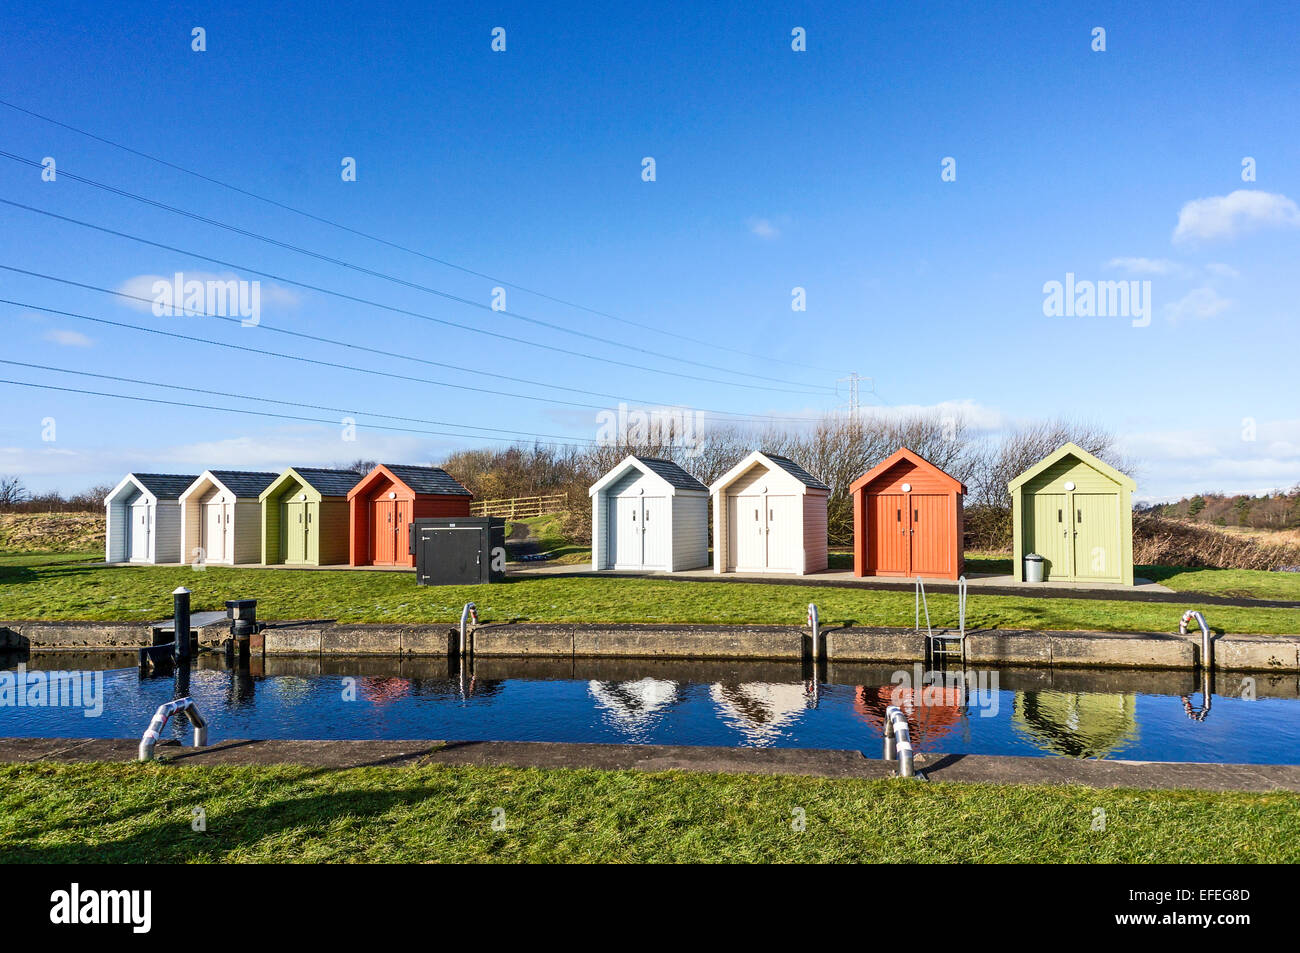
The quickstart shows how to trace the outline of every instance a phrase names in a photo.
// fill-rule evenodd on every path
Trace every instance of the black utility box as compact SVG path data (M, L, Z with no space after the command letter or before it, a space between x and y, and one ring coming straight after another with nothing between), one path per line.
M413 519L410 524L409 552L416 557L416 580L419 585L458 585L500 582L505 574L505 519L490 517L440 517Z

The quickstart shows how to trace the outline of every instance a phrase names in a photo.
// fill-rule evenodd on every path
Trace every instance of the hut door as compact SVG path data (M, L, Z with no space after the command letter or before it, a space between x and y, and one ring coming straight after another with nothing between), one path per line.
M905 497L901 494L877 494L869 497L869 565L875 572L910 574L910 547L909 540L910 518Z
M383 499L373 501L371 530L372 544L372 562L376 564L392 564L396 559L397 510L396 501Z
M1045 579L1057 578L1064 579L1072 578L1070 563L1073 521L1066 494L1034 493L1026 507L1026 514L1031 523L1024 535L1026 553L1035 552L1044 557Z
M642 564L643 549L642 534L643 525L641 500L636 496L614 497L612 510L614 517L610 522L612 537L610 547L614 566L624 568L639 568Z
M150 520L150 508L146 502L137 502L130 507L131 526L130 551L130 561L149 561L149 542L151 529Z
M219 502L204 503L203 537L202 544L206 561L222 561L226 560L227 544L227 507Z
M307 561L307 526L306 522L307 506L303 501L286 502L284 509L283 537L285 544L285 554L284 558L286 563L303 563Z
M1118 498L1116 494L1074 492L1072 496L1074 575L1075 579L1119 580L1118 550L1119 514Z
M728 497L729 544L728 569L737 570L761 570L767 567L767 530L765 497L755 495L736 495Z
M948 497L941 495L911 493L909 504L911 524L909 534L911 575L947 574L950 570L949 555L953 548L951 536L951 522L946 514Z
M409 528L412 518L413 501L407 500L399 500L394 502L394 511L393 562L396 564L405 563L409 564Z
M662 497L643 497L642 502L641 523L642 531L641 535L642 543L641 564L647 568L667 568L668 564L667 550L669 541L667 535L669 525L667 517L667 500Z
M798 554L802 547L799 531L798 506L800 498L792 496L769 496L765 499L767 520L766 533L766 558L762 568L772 571L793 572L800 568Z

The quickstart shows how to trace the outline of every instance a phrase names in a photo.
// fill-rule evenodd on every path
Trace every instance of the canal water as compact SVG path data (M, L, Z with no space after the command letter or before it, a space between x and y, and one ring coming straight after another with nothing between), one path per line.
M235 738L410 739L587 742L852 749L879 757L886 705L899 704L908 715L913 743L919 751L1166 761L1300 764L1300 686L1296 676L1216 674L1207 705L1202 678L1197 673L1104 670L990 669L928 673L909 665L829 664L816 673L800 664L639 660L479 659L463 674L445 660L372 658L268 659L243 670L208 656L183 676L140 677L129 654L0 655L0 737L139 738L157 707L180 694L190 694L209 723L211 742ZM186 740L184 725L168 724L170 736Z

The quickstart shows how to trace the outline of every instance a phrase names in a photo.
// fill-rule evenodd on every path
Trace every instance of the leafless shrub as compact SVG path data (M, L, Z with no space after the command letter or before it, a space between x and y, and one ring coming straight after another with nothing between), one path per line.
M1134 512L1134 563L1145 565L1171 565L1195 567L1270 570L1300 565L1300 545L1270 543L1254 537L1233 534L1179 520L1163 517L1147 512Z

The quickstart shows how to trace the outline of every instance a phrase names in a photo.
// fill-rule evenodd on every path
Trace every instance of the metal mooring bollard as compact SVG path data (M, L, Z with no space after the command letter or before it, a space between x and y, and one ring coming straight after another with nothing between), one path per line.
M174 618L175 656L178 660L185 660L190 658L190 589L179 587L173 592L174 602Z
M808 603L807 620L811 635L812 659L814 666L820 661L820 625L818 609L815 603Z

